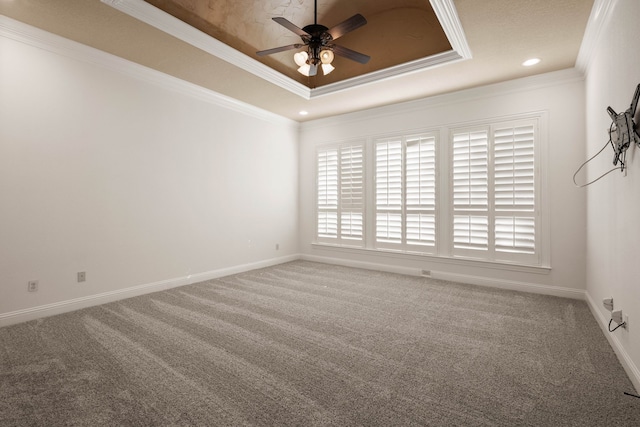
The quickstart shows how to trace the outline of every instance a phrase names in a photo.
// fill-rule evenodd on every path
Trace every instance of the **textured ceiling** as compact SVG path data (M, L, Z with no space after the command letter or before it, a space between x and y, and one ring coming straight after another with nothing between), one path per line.
M0 13L6 16L149 67L291 119L301 121L436 95L522 77L574 67L594 0L452 0L473 58L432 68L420 70L308 99L294 93L121 12L98 0L0 0ZM415 0L320 0L318 4L319 22L331 27L356 13L362 13L370 23L339 39L340 44L367 54L374 58L383 58L391 52L415 49L422 45L420 37L407 32L398 38L388 34L386 25L376 23L393 21L389 16L396 14L400 26L410 18L393 9L399 4L410 10L425 10L430 2ZM305 26L313 17L310 0L192 0L188 3L210 5L224 16L237 15L236 21L242 23L226 36L238 41L238 49L255 58L255 51L295 42L297 37L269 18L281 15L299 26ZM535 67L522 67L521 62L530 57L539 57L543 61ZM276 55L268 59L287 65L290 58L290 52ZM289 62L283 74L296 77L295 65ZM298 115L299 110L307 110L310 114L304 117ZM274 69L282 65L269 63Z
M335 43L371 56L371 60L365 65L337 56L332 64L337 68L330 74L306 77L297 72L293 58L294 50L261 57L256 55L256 51L302 42L298 36L272 20L273 17L284 17L300 28L314 23L314 2L309 0L288 1L276 0L263 1L249 0L236 0L232 2L216 0L201 1L187 0L144 0L150 4L202 31L233 48L255 59L310 88L314 88L451 50L451 46L429 2L424 0L353 0L349 1L331 0L319 1L317 23L331 28L358 13L367 19L367 24L340 38Z

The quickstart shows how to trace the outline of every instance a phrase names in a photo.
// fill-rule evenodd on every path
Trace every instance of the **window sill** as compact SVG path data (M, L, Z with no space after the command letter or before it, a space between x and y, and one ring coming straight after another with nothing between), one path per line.
M512 271L537 274L549 274L551 270L551 266L536 266L494 261L489 261L458 257L450 257L433 255L414 252L407 252L394 250L365 248L342 246L316 242L311 244L312 249L317 250L328 250L353 254L376 256L408 260L425 261L454 265L470 267Z

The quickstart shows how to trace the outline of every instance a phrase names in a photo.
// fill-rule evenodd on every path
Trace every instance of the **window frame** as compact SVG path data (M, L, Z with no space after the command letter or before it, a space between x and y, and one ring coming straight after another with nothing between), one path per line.
M337 143L326 143L317 146L316 151L327 147L338 147L345 144L360 143L364 146L363 162L363 193L364 197L363 212L363 240L361 245L355 246L333 239L330 243L317 238L317 208L315 213L316 231L312 244L320 247L328 245L355 254L369 253L392 257L406 257L462 265L486 265L487 267L526 272L548 272L551 268L551 260L550 209L547 189L548 185L547 167L548 163L548 112L543 110L465 122L454 123L418 130L364 136L356 141ZM535 252L534 256L494 256L480 256L476 253L464 253L454 250L452 220L454 213L451 195L453 164L451 139L454 132L461 129L475 129L482 127L493 129L506 125L514 127L521 122L534 123L534 147ZM423 247L411 247L395 245L377 245L376 240L376 168L375 141L397 138L401 135L412 136L430 133L436 137L435 148L436 168L435 231L436 241L434 251L425 251ZM493 182L493 170L489 168L488 173ZM493 157L493 143L489 153ZM489 138L493 138L491 129Z
M334 144L328 144L317 147L315 158L315 238L317 243L321 243L333 245L361 248L365 246L366 236L366 190L367 186L366 179L366 160L367 148L366 141L359 140ZM342 151L345 149L351 149L354 147L361 147L361 196L360 209L353 203L346 208L342 194L343 187L342 164ZM336 204L335 208L324 208L319 204L320 168L320 154L328 151L336 151ZM347 237L342 234L343 214L353 214L361 213L361 227L362 229L360 238ZM323 212L335 212L336 217L336 233L334 238L327 235L320 235L319 215Z
M450 185L449 206L450 211L449 220L449 231L450 255L454 257L476 259L497 262L516 263L539 266L545 265L542 255L542 247L544 231L542 218L541 179L540 169L541 157L541 124L540 115L486 122L481 124L449 128L449 162L450 168L449 181ZM454 175L454 139L456 134L479 132L487 131L487 207L485 211L470 209L461 214L473 215L475 211L477 217L486 215L487 223L487 249L484 251L480 249L456 248L454 241L456 209L454 205L453 187ZM533 126L533 166L534 192L533 210L529 213L496 209L496 185L495 181L496 169L496 130L503 129L524 127ZM496 218L510 216L514 218L534 218L534 253L530 254L511 252L496 250Z
M425 131L393 136L378 137L371 140L371 145L373 153L373 164L371 168L373 175L374 198L373 203L373 247L382 250L391 250L412 253L420 253L434 255L438 252L438 199L439 195L438 176L439 166L438 155L440 140L440 131ZM407 202L408 182L408 148L411 142L424 139L428 144L432 139L433 147L433 178L434 182L433 197L433 208L410 208ZM400 145L400 206L396 208L378 208L379 183L378 174L379 169L378 160L378 145L397 141ZM422 244L409 242L408 223L408 217L412 214L433 215L433 244ZM400 222L399 241L393 242L386 240L379 239L378 235L379 225L379 218L381 214L394 214L400 215Z

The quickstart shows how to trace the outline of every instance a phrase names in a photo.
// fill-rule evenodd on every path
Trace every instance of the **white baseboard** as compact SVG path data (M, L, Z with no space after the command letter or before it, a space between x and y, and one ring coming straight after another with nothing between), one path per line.
M296 254L221 269L155 282L78 298L0 314L0 327L11 325L49 316L60 314L124 299L204 281L280 264L300 259L300 255Z
M584 290L522 282L459 274L431 270L430 277L437 279L469 284L534 293L577 299L584 299L585 294ZM421 268L415 268L368 262L358 261L313 255L303 254L300 258L305 260L365 269L382 271L417 276L423 275Z
M188 282L185 284L191 284L227 276L257 269L264 268L293 261L300 260L300 255L298 254L269 259L261 261L235 266L211 271L188 276Z
M418 268L414 268L384 264L375 263L336 258L305 254L301 254L300 259L308 261L345 266L370 270L381 271L414 276L420 276L422 270Z
M585 296L585 290L562 287L515 281L467 275L437 271L432 271L430 276L437 279L477 285L482 286L533 293L582 300Z
M616 354L621 364L634 386L637 392L640 392L640 371L631 358L618 338L616 334L626 333L622 329L613 333L608 331L608 327L609 319L606 318L598 308L599 306L595 303L590 294L587 291L585 294L587 303L593 315Z

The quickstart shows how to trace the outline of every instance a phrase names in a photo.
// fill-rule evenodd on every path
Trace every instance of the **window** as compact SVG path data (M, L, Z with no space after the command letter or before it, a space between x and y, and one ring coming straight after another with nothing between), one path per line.
M435 247L435 223L436 166L435 155L436 139L434 135L422 135L376 140L375 145L375 192L376 196L375 235L376 247L424 252L433 252Z
M319 238L337 238L337 216L338 202L337 198L338 190L338 150L326 150L318 153L318 187L317 191L318 199L318 228L317 233Z
M535 123L530 122L500 124L468 130L453 130L452 135L452 205L453 254L487 259L536 263L536 224L537 220L534 160Z
M317 156L317 235L319 241L349 245L362 245L363 241L364 217L364 175L363 166L364 144L352 144L339 147L319 150Z
M547 226L543 227L539 167L541 153L539 131L542 114L531 115L515 120L462 127L446 127L434 132L369 139L364 143L339 145L318 150L317 242L360 247L373 250L389 250L442 257L471 259L537 266L548 266L548 254L542 254L542 242L548 246ZM364 200L366 186L371 185L368 200Z
M460 254L464 254L463 250L488 250L488 185L488 132L484 130L453 133L452 143L453 155L452 179L453 219L453 246Z
M381 243L399 244L402 239L402 147L402 142L398 139L388 141L381 141L376 144L376 242Z

